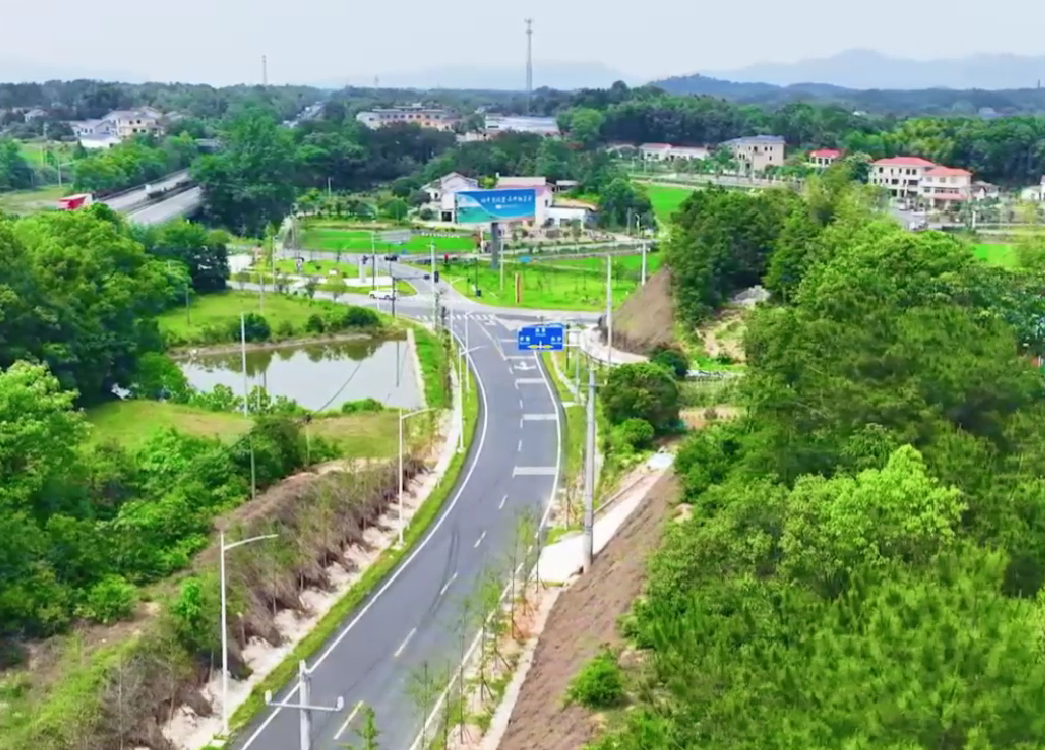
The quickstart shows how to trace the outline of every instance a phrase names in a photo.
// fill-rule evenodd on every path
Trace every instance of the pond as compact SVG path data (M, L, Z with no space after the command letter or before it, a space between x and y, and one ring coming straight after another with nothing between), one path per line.
M421 406L421 390L414 359L406 340L366 339L365 340L302 344L275 348L248 350L246 358L248 389L261 384L272 397L284 396L311 410L336 409L346 402L372 398L390 407L412 409ZM243 393L243 377L241 353L237 351L199 355L177 361L191 385L201 390L210 390L218 384L231 387L236 394Z

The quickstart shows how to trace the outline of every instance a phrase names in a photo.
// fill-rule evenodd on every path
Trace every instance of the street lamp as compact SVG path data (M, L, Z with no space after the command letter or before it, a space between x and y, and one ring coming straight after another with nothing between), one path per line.
M459 358L458 399L459 436L457 452L462 452L464 449L463 437L464 431L464 389L462 384L467 382L467 368L465 364L465 359L473 352L485 347L483 346L459 349Z
M404 535L405 523L403 506L404 486L404 470L403 466L404 458L404 444L403 425L406 419L434 410L431 408L425 408L404 414L400 408L398 439L398 464L399 468L398 505L398 516L399 522L398 543L401 547L404 542Z
M224 531L220 531L220 575L221 597L221 631L222 653L222 714L223 732L227 736L229 732L228 715L228 679L229 675L228 664L227 621L226 569L225 556L227 552L237 547L259 541L276 538L278 534L261 535L235 542L231 544L226 544Z

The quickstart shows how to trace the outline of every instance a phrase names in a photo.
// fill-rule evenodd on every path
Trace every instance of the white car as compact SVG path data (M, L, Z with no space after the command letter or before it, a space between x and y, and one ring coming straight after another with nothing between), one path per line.
M369 292L369 297L373 299L382 300L391 300L397 297L395 290L373 290Z

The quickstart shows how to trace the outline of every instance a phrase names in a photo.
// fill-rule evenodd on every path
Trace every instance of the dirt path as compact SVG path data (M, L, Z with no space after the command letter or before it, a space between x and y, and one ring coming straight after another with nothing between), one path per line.
M618 617L629 609L634 599L640 594L645 575L645 557L658 543L668 515L668 509L677 496L677 484L670 472L656 483L643 503L628 520L594 563L593 569L561 594L550 614L534 655L533 662L498 750L579 750L596 735L597 725L587 710L577 706L563 708L563 697L573 677L597 652L602 644L615 644L621 641L616 625Z

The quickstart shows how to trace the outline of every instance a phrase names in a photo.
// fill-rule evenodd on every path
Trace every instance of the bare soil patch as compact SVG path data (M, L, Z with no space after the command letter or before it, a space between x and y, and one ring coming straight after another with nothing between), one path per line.
M564 708L564 696L573 677L598 651L602 643L614 646L623 642L617 631L617 617L629 610L634 599L640 595L645 577L645 557L659 543L669 508L677 496L677 482L670 472L656 483L644 501L596 559L591 571L580 578L559 596L548 618L533 658L533 664L522 687L507 729L498 750L578 750L594 738L599 728L598 718L578 705Z
M670 270L663 266L647 280L647 284L630 296L613 315L613 344L615 348L632 353L644 355L655 346L672 343L674 339L674 306L671 294L671 281Z
M685 409L680 412L680 417L686 427L692 430L701 430L714 423L733 419L740 415L740 410L737 406L723 405Z
M743 338L745 327L745 318L750 309L743 307L727 307L720 311L713 321L701 329L700 336L708 356L715 358L725 354L736 362L745 362L745 352L743 346Z

